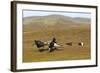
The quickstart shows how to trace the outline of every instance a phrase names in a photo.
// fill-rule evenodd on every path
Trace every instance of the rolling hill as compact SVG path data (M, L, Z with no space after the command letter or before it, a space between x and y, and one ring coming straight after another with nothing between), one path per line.
M88 26L90 26L85 24L90 24L90 19L86 18L79 18L81 17L74 18L66 16L54 14L53 15L43 16L35 16L27 17L23 18L23 22L25 30L26 29L34 29L32 28L36 29L34 28L39 29L37 28L40 27L39 30L41 28L50 27L48 28L53 27L51 28L56 27L59 28L63 27L68 28L66 27L70 28L68 27L74 27L85 26L85 25ZM83 23L84 25L82 25Z

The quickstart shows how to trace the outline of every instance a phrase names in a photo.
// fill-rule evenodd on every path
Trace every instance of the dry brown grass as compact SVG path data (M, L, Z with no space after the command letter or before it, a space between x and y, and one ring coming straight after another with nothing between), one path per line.
M23 37L24 35L23 44L24 42L23 47L23 62L33 62L48 61L69 60L74 60L89 59L91 58L90 53L90 27L87 26L89 25L84 25L86 26L74 27L70 28L66 28L62 26L62 28L58 28L54 27L52 28L50 27L46 28L42 29L44 28L34 29L34 28L31 30L25 30L24 28ZM46 40L44 41L49 40L51 40L53 36L55 36L57 40L57 42L63 45L65 47L59 49L63 49L61 50L56 50L52 52L51 53L46 50L47 51L39 52L37 47L35 46L36 45L32 46L33 41L37 39ZM84 42L84 46L82 47L77 45L79 44L76 43L80 42L82 42L80 41ZM69 46L64 43L69 43L67 42L71 42L74 44L71 46Z

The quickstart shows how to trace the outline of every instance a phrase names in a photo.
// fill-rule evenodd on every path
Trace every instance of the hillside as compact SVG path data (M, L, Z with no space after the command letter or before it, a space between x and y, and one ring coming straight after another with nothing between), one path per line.
M50 23L48 25L53 25L53 24L56 24L57 22L62 22L63 25L65 21L67 23L67 22L70 22L70 23L72 22L75 23L75 21L78 23L78 22L81 22L81 23L90 23L90 19L89 18L80 18L80 17L76 17L76 18L68 17L68 16L63 16L63 15L56 15L56 14L53 14L53 15L48 15L48 16L31 16L31 17L26 17L24 18L24 24L32 24L33 23L33 24L36 23L39 24L39 23L43 23L46 24L48 22ZM54 23L52 24L52 23ZM51 23L51 24L50 24Z
M64 27L62 28L66 27L65 28L69 27L67 28L71 27L75 27L86 26L84 25L88 26L90 26L85 24L90 24L90 19L84 18L74 18L66 16L53 14L54 15L42 16L37 16L25 17L23 20L24 28L26 29L30 29L30 30L34 28L35 29L36 28L37 30L39 26L40 28L38 29L48 27L53 27L51 28L55 27L59 28Z

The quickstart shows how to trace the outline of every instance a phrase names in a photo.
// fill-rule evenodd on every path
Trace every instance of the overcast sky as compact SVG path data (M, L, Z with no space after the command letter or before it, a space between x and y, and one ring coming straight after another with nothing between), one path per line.
M45 16L49 15L56 14L67 16L72 17L78 17L87 18L91 18L91 14L90 13L86 13L72 12L60 12L56 11L58 12L52 11L37 11L27 10L23 10L23 17L37 16Z

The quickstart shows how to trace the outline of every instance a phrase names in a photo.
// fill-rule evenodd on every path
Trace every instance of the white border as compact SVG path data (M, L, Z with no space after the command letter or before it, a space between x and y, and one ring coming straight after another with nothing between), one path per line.
M96 31L96 15L95 17L96 13L96 12L94 8L90 8L74 7L69 7L65 6L67 7L55 6L51 6L47 5L49 6L44 5L46 6L42 5L33 5L29 4L31 5L25 4L17 4L17 69L30 69L34 68L32 69L39 68L45 68L56 67L71 66L78 66L82 65L80 66L87 65L95 65L96 63L95 61L96 57L95 59L96 51L96 44L94 43L96 43L95 39L96 41L96 35L95 37ZM23 41L22 36L23 32L21 31L23 30L22 25L23 27L22 22L22 11L23 9L38 10L45 10L60 11L67 11L76 12L74 11L79 12L90 12L91 14L91 40L92 38L91 43L91 60L82 60L66 61L60 61L44 62L38 62L26 63L22 63L22 58L23 60L22 55L22 47L23 49L22 43L22 39Z

